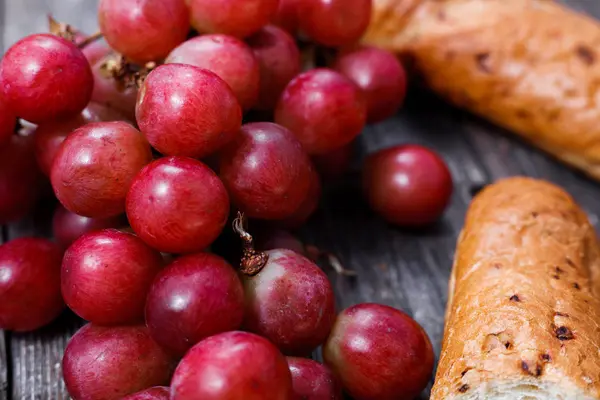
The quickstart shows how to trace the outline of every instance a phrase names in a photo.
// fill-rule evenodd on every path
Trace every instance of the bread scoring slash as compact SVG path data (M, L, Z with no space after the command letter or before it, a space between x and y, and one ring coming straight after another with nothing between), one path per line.
M595 232L585 214L565 191L547 182L526 178L510 178L485 188L474 200L468 211L464 228L459 238L450 285L443 347L431 400L499 400L520 399L585 400L600 399L600 268L600 253Z

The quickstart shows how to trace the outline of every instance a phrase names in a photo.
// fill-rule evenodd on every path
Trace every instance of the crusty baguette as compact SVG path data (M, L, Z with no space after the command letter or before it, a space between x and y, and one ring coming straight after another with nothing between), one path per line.
M583 171L596 179L600 179L600 22L570 10L550 0L373 0L374 8L371 24L363 41L398 52L407 59L428 86L442 97L460 107L467 109L517 133L525 139L563 161Z
M600 254L594 230L584 213L567 193L552 184L527 178L512 178L498 182L483 190L474 200L468 212L464 228L458 241L450 287L443 347L431 400L547 400L577 400L600 399L600 300Z

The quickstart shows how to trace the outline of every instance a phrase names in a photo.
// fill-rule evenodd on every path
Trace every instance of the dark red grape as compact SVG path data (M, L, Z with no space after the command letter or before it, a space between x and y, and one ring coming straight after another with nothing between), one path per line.
M220 153L220 176L228 190L234 204L249 217L263 219L282 219L293 215L306 199L312 180L312 163L293 134L279 125L265 122L245 124L237 138Z
M313 156L312 160L318 172L323 179L328 180L334 180L344 175L350 168L354 155L354 149L355 145L353 141L346 145L327 153Z
M77 214L94 218L105 218L125 212L125 198L130 185L135 175L153 158L149 144L140 132L126 122L99 122L85 125L71 133L61 146L55 157L51 172L51 180L54 191L60 202L69 210Z
M192 38L179 46L171 52L167 58L166 63L174 63L187 64L206 69L216 74L228 84L237 98L242 108L249 109L255 104L258 98L260 79L260 67L250 48L242 41L234 37L221 34L210 34Z
M298 209L290 216L282 221L278 221L278 225L290 229L296 229L302 227L310 217L316 210L321 199L322 189L320 178L317 172L313 168L312 173L311 184L307 195L305 199Z
M140 90L136 107L136 116L138 124L152 146L162 154L184 156L199 158L210 155L232 140L238 133L242 119L242 111L234 94L226 83L214 73L194 66L181 64L169 64L160 66L149 74Z
M92 67L92 71L94 78L94 88L92 94L92 101L97 103L119 111L131 121L135 121L135 108L137 99L138 91L135 86L127 87L121 84L114 78L105 74L102 70L102 66L107 61L107 57L95 63Z
M353 81L356 85L362 89L366 100L368 122L373 123L379 122L393 116L399 109L405 100L407 82L406 71L396 56L388 51L372 47L362 47L339 55L334 65L335 69Z
M339 316L324 349L324 358L327 364L341 381L344 388L356 400L412 400L427 386L432 374L434 363L434 355L432 346L426 333L416 322L403 312L384 305L372 304L360 304L344 310Z
M368 26L370 20L372 5L372 0L301 0L298 5L298 10L300 29L313 40L321 44L332 47L337 47L351 44L357 42L363 34Z
M206 337L223 332L239 329L243 321L244 297L242 285L234 269L221 257L207 253L199 253L178 258L157 276L148 295L146 306L146 322L152 336L160 345L178 355L183 355L191 347Z
M60 290L60 269L62 253L56 245L46 239L36 238L19 238L11 241L0 246L0 329L19 331L31 331L46 325L58 316L65 307Z
M256 276L244 276L242 280L246 295L246 312L244 322L244 328L267 338L282 350L285 355L307 355L326 340L335 319L335 308L334 293L326 274L309 259L293 251L285 249L267 250L268 262Z
M104 218L90 218L78 215L69 211L59 204L55 211L52 224L54 237L60 246L66 249L77 239L84 234L91 232L109 228L119 228L126 225L126 219L119 215L114 217Z
M143 321L145 300L153 280L163 266L163 259L158 252L150 248L140 239L134 235L113 229L107 229L85 234L74 242L65 253L62 265L61 286L65 302L79 316L93 323L103 325L114 325L134 323Z
M448 205L453 189L452 177L444 161L433 151L419 145L403 145L382 150L371 155L366 159L363 170L363 186L365 195L373 209L389 222L403 226L420 226L429 224L437 220Z
M287 361L292 375L293 385L296 400L342 400L342 392L341 387L332 373L329 368L313 360L302 358L288 357Z
M132 394L123 398L122 400L169 400L170 395L170 391L169 387L161 386L157 386L146 390Z
M35 129L33 138L34 142L36 159L41 170L45 174L49 176L55 156L61 145L68 135L76 129L90 122L125 120L125 117L119 112L99 104L91 103L79 115L55 121L48 121L41 124Z
M87 324L78 331L71 339L66 347L62 363L64 380L68 391L73 400L121 400L123 397L154 386L168 384L173 368L173 360L151 338L145 326L102 327L92 324Z
M192 26L198 31L202 33L220 33L227 34L241 38L245 37L255 32L268 23L271 18L276 14L279 4L279 0L187 0L191 13Z
M297 238L288 231L280 229L272 229L262 233L262 234L255 238L257 249L261 250L288 249L296 252L302 255L306 255L306 250L304 244Z
M135 62L142 63L153 61L158 61L166 57L171 50L184 41L189 31L189 12L184 0L100 0L98 15L100 28L105 39L112 48Z
M40 184L43 176L39 170L35 158L33 142L33 135L26 136L12 135L8 144L0 148L0 223L2 224L22 218L33 208L41 192Z
M276 108L275 121L291 130L298 138L309 154L321 154L330 152L351 142L364 128L366 120L366 108L363 94L353 82L335 71L323 68L311 70L298 76L291 81L284 91Z
M222 183L212 170L199 161L184 157L167 157L154 161L143 169L135 178L127 196L127 215L134 231L147 243L160 251L172 253L186 253L201 251L211 244L221 232L227 220L230 209L228 193Z
M299 0L280 0L278 10L276 16L271 20L274 24L284 29L289 33L293 35L297 34L299 23L298 6Z
M4 56L0 65L0 86L4 92L5 98L14 114L30 122L37 124L49 120L62 118L77 114L83 110L90 100L93 87L93 77L87 60L83 54L73 43L54 35L48 34L36 34L25 37L11 47Z
M286 86L296 75L300 73L301 65L300 52L293 38L286 32L275 26L266 26L246 40L253 50L254 54L260 65L260 88L259 99L255 108L261 110L273 110Z
M185 356L175 371L171 384L171 400L232 400L236 399L251 400L293 400L293 393L291 375L285 358L268 340L250 333L233 331L212 336L194 346Z
M10 143L11 136L14 134L15 127L17 122L17 118L13 111L9 107L9 103L5 100L4 95L2 90L0 90L0 147L1 147Z

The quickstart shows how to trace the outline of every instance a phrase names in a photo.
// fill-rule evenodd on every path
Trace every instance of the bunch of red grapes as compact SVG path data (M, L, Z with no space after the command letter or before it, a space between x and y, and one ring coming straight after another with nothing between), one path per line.
M70 340L63 359L64 381L73 400L152 399L195 400L341 400L343 390L358 400L413 399L430 381L435 356L425 331L405 313L386 306L373 304L354 305L337 315L333 289L325 273L307 255L302 245L284 231L271 236L262 249L254 249L242 217L291 230L301 226L317 209L323 184L345 173L351 161L353 142L367 124L386 120L402 106L406 90L406 74L397 57L385 51L357 44L370 21L371 0L100 0L99 23L104 43L72 30L27 36L7 50L0 65L0 224L25 217L43 194L47 177L60 204L53 218L54 241L38 238L19 238L0 246L0 329L31 331L51 322L67 306L88 323ZM424 147L404 145L375 153L364 162L364 191L370 205L389 222L405 226L420 226L435 221L447 206L453 185L447 167L439 156ZM232 211L239 211L236 229L245 243L240 269L210 251L210 245L228 229ZM321 345L325 366L307 358Z

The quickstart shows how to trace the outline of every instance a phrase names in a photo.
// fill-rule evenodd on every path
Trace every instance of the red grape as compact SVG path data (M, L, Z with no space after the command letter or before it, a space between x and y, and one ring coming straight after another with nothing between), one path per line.
M303 243L297 238L289 232L281 229L274 229L263 233L256 238L256 246L259 250L288 249L296 252L302 255L306 255L306 249Z
M273 26L266 26L246 40L252 49L260 65L260 90L258 103L254 107L261 110L273 110L286 86L301 71L301 63L300 52L294 40L288 33L277 27Z
M33 144L33 135L26 136L12 135L10 142L6 145L0 148L0 223L2 224L22 218L33 208L40 194L40 184L42 176L37 165L35 158Z
M424 147L416 145L404 145L389 148L372 154L366 159L363 170L363 186L365 195L373 209L389 222L403 226L420 226L429 224L438 219L448 205L453 189L452 177L444 161L434 152Z
M147 243L160 251L174 253L185 253L201 251L212 243L221 232L227 220L230 208L227 192L222 183L212 170L199 161L184 157L167 157L154 161L143 169L135 178L127 196L127 215L134 231Z
M171 400L276 400L291 400L293 396L291 376L285 357L270 343L264 338L245 332L227 332L210 337L197 344L187 353L175 371L171 384Z
M158 343L175 354L182 355L191 347L206 337L223 332L239 329L243 321L244 295L242 285L235 271L223 258L207 253L200 253L180 257L157 276L148 295L146 306L146 322L152 336Z
M267 250L268 262L256 276L243 276L243 280L246 296L246 312L244 323L246 329L266 337L286 354L293 355L307 355L326 340L335 319L335 305L333 289L325 273L307 258L293 251L285 249Z
M326 180L334 180L344 175L349 169L354 156L354 149L355 145L353 141L346 145L327 153L313 156L312 160L321 177Z
M90 100L93 87L93 77L87 60L83 54L73 43L54 35L48 34L36 34L25 37L11 47L5 54L0 66L0 86L11 109L17 116L35 124L48 120L62 118L77 114L83 110Z
M309 359L301 358L288 357L287 360L292 376L294 392L297 400L342 400L342 390L329 368L315 361Z
M249 217L263 219L282 219L293 215L303 203L307 196L312 181L312 163L293 134L286 129L276 124L266 123L252 123L244 125L236 139L222 151L220 159L220 176L228 190L234 204Z
M134 177L152 158L150 146L141 133L129 124L124 122L99 122L85 125L71 133L63 143L55 157L51 172L51 181L56 196L67 209L77 214L94 218L104 218L120 214L125 210L125 196Z
M298 8L298 4L300 0L280 0L278 10L276 16L271 20L274 24L284 29L291 34L293 35L297 34L299 22Z
M260 80L260 67L250 48L242 41L234 37L221 34L210 34L192 38L185 42L172 51L167 58L166 63L178 63L196 66L210 71L216 74L228 84L244 109L249 109L257 102Z
M162 386L157 386L146 390L132 394L123 398L122 400L169 400L170 394L170 388Z
M124 116L119 112L98 104L91 103L79 115L64 119L53 121L48 121L41 124L35 130L33 138L35 147L35 153L38 164L43 173L49 176L55 156L61 145L68 135L76 129L90 122L94 122L120 120L125 120Z
M5 99L2 90L0 90L0 147L10 143L11 136L14 134L15 127L17 122L17 117L9 107L8 103Z
M363 47L341 54L337 59L334 65L335 69L353 81L356 85L362 89L366 99L367 115L368 122L373 123L379 122L393 116L403 104L406 93L407 78L405 69L395 55L385 50L372 47Z
M350 80L335 71L327 69L314 69L298 76L291 81L283 93L276 108L275 121L291 130L298 138L308 153L313 154L320 154L332 151L347 144L360 134L365 125L366 119L366 107L362 93Z
M92 71L94 78L94 88L92 94L92 101L106 106L119 111L131 121L135 121L135 108L137 99L138 91L135 86L125 87L112 77L105 75L101 68L107 59L100 60L93 65Z
M52 224L53 228L53 234L56 240L63 248L67 248L77 239L81 236L87 233L109 228L118 228L127 224L124 216L118 216L106 218L90 218L78 215L69 211L59 204L55 211Z
M322 189L320 178L317 172L313 168L312 173L311 184L309 188L308 194L303 202L300 206L290 217L278 222L278 225L290 229L297 229L304 225L317 208L321 199Z
M84 55L88 61L89 65L92 66L102 59L106 56L110 54L112 50L105 41L98 40L89 44L82 49ZM85 40L85 37L82 39Z
M358 41L365 31L368 26L370 20L372 4L372 0L301 0L298 5L298 10L300 29L313 40L323 45L333 47L337 47L351 44Z
M326 362L341 381L345 390L356 400L383 400L414 399L426 386L431 377L434 364L434 353L429 339L424 331L416 322L403 312L387 306L375 304L360 304L344 310L338 318L324 349L324 357Z
M136 107L136 116L138 124L152 146L162 154L201 158L217 151L237 135L242 122L242 111L234 94L226 83L216 75L210 71L189 65L179 64L168 64L159 67L150 73L144 82L140 90Z
M126 57L136 62L141 63L152 61L158 61L166 57L171 50L184 41L189 31L189 12L183 0L100 0L98 15L100 28L105 39L112 48Z
M202 33L220 33L227 34L241 38L245 37L255 32L268 23L271 18L276 14L280 0L186 0L190 8L192 25L195 29Z
M20 331L30 331L41 327L47 324L57 317L65 307L60 291L60 269L62 253L56 245L46 239L36 238L19 238L11 241L0 246L0 329Z
M63 258L61 281L62 291L66 304L79 316L93 323L103 325L114 325L134 323L143 321L144 309L147 294L154 278L163 266L163 259L158 252L150 248L140 239L134 235L113 229L107 229L86 234L79 238L68 248Z
M102 327L92 324L87 324L78 331L71 339L66 347L62 363L64 380L68 391L73 400L120 400L125 396L153 386L167 384L171 375L173 364L171 359L151 338L145 326Z

